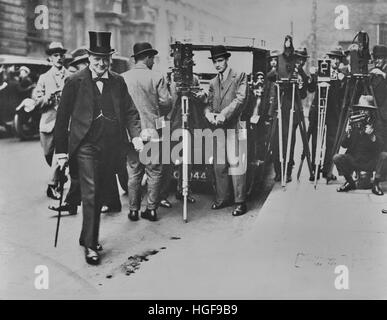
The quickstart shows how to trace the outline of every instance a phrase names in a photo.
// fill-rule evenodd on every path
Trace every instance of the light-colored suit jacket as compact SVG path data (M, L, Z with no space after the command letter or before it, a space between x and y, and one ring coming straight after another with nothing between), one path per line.
M221 83L219 75L210 81L208 100L208 111L215 113L222 114L226 120L223 127L230 128L235 128L246 103L247 97L247 77L245 73L239 73L231 69L226 79Z
M122 74L128 88L129 95L131 96L136 107L140 115L142 132L141 137L144 141L157 138L152 133L152 131L156 130L156 119L163 115L166 115L170 110L172 106L172 99L167 87L166 81L162 74L149 69L144 63L137 63L132 69Z
M50 95L58 91L62 91L64 86L65 80L70 74L66 69L61 70L60 76L56 76L57 69L54 66L45 73L40 76L35 89L33 93L33 97L37 104L40 108L42 113L41 116L39 128L40 132L45 133L52 133L54 129L57 113L58 104L48 105Z

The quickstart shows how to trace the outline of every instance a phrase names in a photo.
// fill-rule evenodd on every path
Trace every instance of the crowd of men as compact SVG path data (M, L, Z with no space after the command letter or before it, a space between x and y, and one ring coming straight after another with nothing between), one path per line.
M100 263L99 251L103 249L98 239L101 212L118 211L122 210L116 177L129 197L129 220L136 221L140 218L157 221L157 207L172 208L168 198L173 164L160 162L160 157L144 164L140 153L151 144L163 149L163 140L171 138L161 134L165 119L170 120L172 128L181 128L181 96L173 75L168 79L152 69L157 51L147 42L136 43L133 48L134 67L120 76L111 70L112 55L115 51L110 44L111 33L107 32L89 32L89 48L73 51L73 59L67 70L64 65L65 48L58 42L51 43L46 52L53 67L41 76L34 91L33 96L42 113L40 124L40 138L46 160L51 169L47 190L47 197L58 199L61 192L58 173L68 165L70 174L70 188L63 205L52 209L77 214L78 206L82 204L83 220L79 244L85 247L85 257L88 264ZM307 139L312 138L312 163L315 164L318 124L319 100L318 93L319 83L316 70L306 71L307 52L305 48L294 50L292 37L286 36L282 53L272 53L269 59L270 71L255 74L250 82L246 74L232 69L228 63L231 53L222 45L212 47L210 56L217 74L210 82L208 95L199 90L191 92L192 109L191 128L206 128L222 130L226 139L213 141L213 169L215 180L215 200L211 207L215 210L234 205L232 216L240 216L247 212L246 170L230 174L231 169L247 159L246 151L256 153L256 161L266 160L261 155L267 151L274 162L275 180L280 182L285 170L287 183L292 181L297 128L303 122L302 100L310 93L316 93L310 109ZM357 188L353 173L376 172L372 188L373 194L384 195L379 183L384 179L387 165L387 47L378 45L372 50L375 66L369 73L376 100L364 93L355 96L358 102L354 107L375 115L375 121L368 123L360 130L349 122L341 145L347 149L346 154L334 154L334 144L337 133L347 77L351 71L347 53L338 47L327 53L335 76L329 81L330 87L327 98L326 119L325 157L317 172L311 171L310 181L321 175L329 181L337 179L332 173L333 162L347 181L336 191L343 192ZM251 129L264 122L265 126L251 131L253 144L247 151L238 147L243 142L246 125L242 119L247 114ZM292 65L291 73L296 85L290 82L277 85L284 66ZM147 208L140 213L145 178L147 186ZM295 105L301 112L295 114L296 120L290 123L292 109ZM218 161L217 150L225 150L225 161ZM181 187L178 182L176 197L182 199ZM189 193L188 202L192 203L196 200ZM279 120L282 127L282 139L279 134ZM197 121L192 121L194 113L198 114ZM196 75L194 81L196 86L200 85ZM289 159L284 169L283 158ZM235 160L235 149L240 151ZM252 108L247 111L248 101Z

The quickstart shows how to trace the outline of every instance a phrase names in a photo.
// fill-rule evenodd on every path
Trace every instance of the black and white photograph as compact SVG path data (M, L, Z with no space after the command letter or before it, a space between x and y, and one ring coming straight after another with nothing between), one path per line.
M242 319L238 301L285 300L387 300L387 0L0 0L0 300L108 300L149 301L142 312L148 320L203 315ZM172 301L197 301L183 308Z

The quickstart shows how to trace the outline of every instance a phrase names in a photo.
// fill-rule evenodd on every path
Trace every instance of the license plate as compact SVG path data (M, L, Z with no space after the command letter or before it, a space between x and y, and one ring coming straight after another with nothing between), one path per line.
M203 182L207 181L207 174L205 170L191 170L191 171L189 175L189 180L192 181L203 181ZM178 170L174 170L173 175L174 178L176 179L180 179L180 174L182 173Z

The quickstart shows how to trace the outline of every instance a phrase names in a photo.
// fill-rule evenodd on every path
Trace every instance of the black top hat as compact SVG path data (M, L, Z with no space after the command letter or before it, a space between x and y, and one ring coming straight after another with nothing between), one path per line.
M153 55L157 55L158 53L158 51L154 49L153 49L151 44L147 42L138 42L140 43L135 43L133 47L133 53L132 57L136 57L142 54L149 53L147 54Z
M55 53L61 53L63 54L67 52L67 50L63 47L62 43L58 42L51 42L46 50L46 54L49 55L51 55Z
M373 56L374 58L381 57L387 57L387 47L383 45L375 45L373 48Z
M211 55L212 56L208 58L214 60L220 57L225 57L227 58L231 56L232 55L228 52L227 51L226 47L222 45L219 45L215 46L210 49Z
M88 52L86 48L84 47L80 47L82 48L75 49L75 50L71 52L73 59L69 64L71 66L75 66L79 64L80 63L89 61L88 60Z
M114 54L115 50L111 48L110 42L111 38L111 32L99 32L89 31L89 36L90 44L89 49L85 49L90 53L96 55L109 55Z

